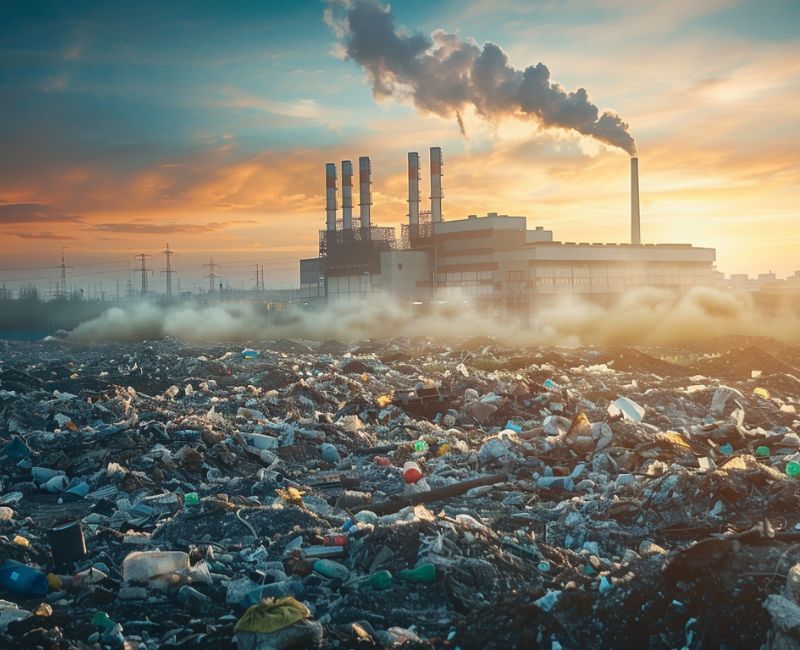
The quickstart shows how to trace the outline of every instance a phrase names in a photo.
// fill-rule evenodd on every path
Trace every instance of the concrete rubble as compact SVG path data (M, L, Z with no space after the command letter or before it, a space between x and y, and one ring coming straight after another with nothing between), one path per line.
M0 342L0 646L22 648L463 648L659 648L758 647L773 650L800 647L800 349L768 339L731 338L678 348L509 348L485 338L446 345L421 338L344 343L281 340L189 345L178 341L102 344Z

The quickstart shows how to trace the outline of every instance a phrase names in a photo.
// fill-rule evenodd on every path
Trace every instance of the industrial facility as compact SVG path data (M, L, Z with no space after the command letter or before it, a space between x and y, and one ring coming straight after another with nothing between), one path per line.
M628 289L645 286L684 290L694 286L714 284L715 250L684 244L641 244L637 157L631 158L631 242L627 244L554 241L553 232L540 226L529 230L526 217L492 213L445 220L442 207L443 160L441 147L430 148L430 210L421 210L420 159L418 152L408 152L408 213L399 240L395 228L372 225L371 166L369 157L359 157L359 217L353 215L353 169L351 160L341 162L341 220L338 216L337 167L333 162L326 165L326 228L319 233L319 257L300 260L301 296L308 303L362 297L382 291L412 303L470 300L499 314L530 314L566 295L575 295L604 304Z

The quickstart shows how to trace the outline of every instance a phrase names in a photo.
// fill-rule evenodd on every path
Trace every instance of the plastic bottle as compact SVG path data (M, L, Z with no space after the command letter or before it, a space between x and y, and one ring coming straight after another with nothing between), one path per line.
M338 579L345 581L349 578L350 572L345 566L337 562L327 559L318 559L313 564L313 570L320 575L333 579Z
M380 570L357 582L358 587L366 587L380 590L390 588L394 583L394 579L391 573L387 570Z
M755 454L758 457L769 457L771 452L769 447L764 445L756 447Z
M800 462L796 461L789 461L786 466L785 471L788 476L792 477L796 477L800 476Z
M429 447L428 443L424 440L421 439L414 442L414 450L417 452L424 452L428 451Z
M188 569L189 565L189 555L183 552L173 551L142 551L130 553L123 561L123 579L127 582L146 582L152 577Z
M47 575L31 567L11 559L4 561L0 568L0 587L8 593L24 596L41 597L46 595L48 590L48 582Z
M189 492L184 495L184 505L188 507L198 506L200 504L200 500L199 496L197 492Z
M113 629L116 624L109 616L106 612L101 611L97 611L93 616L91 621L92 625L96 626L105 632Z
M412 569L406 569L402 570L398 573L398 577L407 580L415 582L434 582L437 576L435 564L427 563Z
M420 467L415 461L408 461L404 464L403 471L403 476L406 483L415 483L421 479L423 475Z
M281 598L289 596L297 598L302 597L305 592L305 588L303 582L297 579L290 579L260 586L251 590L246 593L239 603L245 607L249 607L258 604L263 598Z
M208 611L212 606L212 601L210 597L187 585L184 585L178 591L178 600L191 612L200 614Z

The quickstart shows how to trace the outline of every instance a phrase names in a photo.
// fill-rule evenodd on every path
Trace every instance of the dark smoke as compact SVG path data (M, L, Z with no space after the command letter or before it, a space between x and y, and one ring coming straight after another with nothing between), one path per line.
M483 116L490 119L513 115L535 118L544 126L571 129L624 150L633 156L636 152L635 142L628 130L628 124L613 112L602 112L591 102L584 87L570 93L550 78L550 70L542 63L520 70L509 64L507 54L497 45L489 42L481 47L472 39L462 41L457 35L437 29L428 37L419 32L407 33L396 26L391 11L377 0L330 0L330 6L326 11L326 19L342 42L347 56L366 70L376 97L411 96L418 109L446 116L456 115L463 133L459 112L470 104Z

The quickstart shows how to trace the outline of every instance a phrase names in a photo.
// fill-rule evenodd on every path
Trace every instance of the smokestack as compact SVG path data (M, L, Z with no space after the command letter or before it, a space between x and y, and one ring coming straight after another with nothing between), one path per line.
M353 206L352 197L352 177L353 173L351 161L347 160L341 162L342 174L342 206L343 228L347 230L352 228L352 210Z
M631 245L641 245L640 224L639 191L638 164L638 157L631 157Z
M408 199L409 209L408 216L410 225L419 225L419 215L420 193L419 185L420 181L419 168L419 154L416 152L408 152Z
M362 155L359 159L360 210L360 214L361 228L369 228L371 224L371 169L370 158Z
M336 165L333 163L326 163L326 227L327 231L336 231Z
M442 222L442 184L441 180L443 160L442 159L442 152L440 147L431 147L430 152L431 195L431 213L433 222Z

